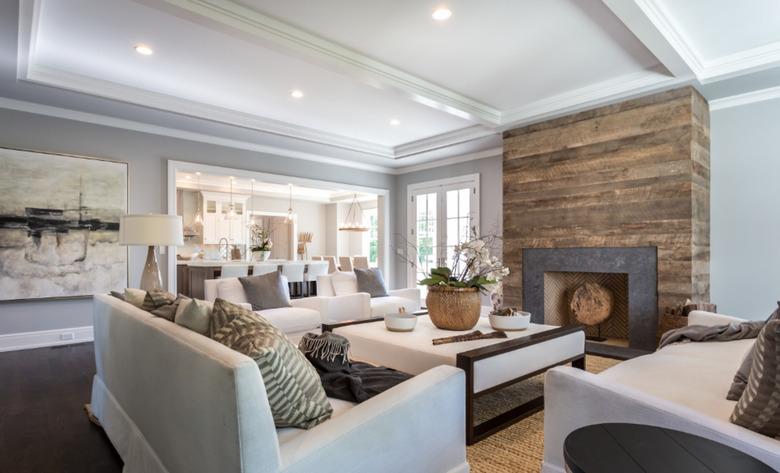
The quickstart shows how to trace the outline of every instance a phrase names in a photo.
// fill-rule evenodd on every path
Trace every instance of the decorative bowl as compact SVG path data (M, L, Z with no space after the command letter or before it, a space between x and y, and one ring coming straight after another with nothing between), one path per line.
M510 315L489 314L489 319L491 327L496 330L503 331L518 331L525 330L530 326L531 315L529 312L519 311L515 311Z
M384 319L387 330L394 332L410 332L414 330L417 322L417 318L414 314L400 313L392 313L384 316Z

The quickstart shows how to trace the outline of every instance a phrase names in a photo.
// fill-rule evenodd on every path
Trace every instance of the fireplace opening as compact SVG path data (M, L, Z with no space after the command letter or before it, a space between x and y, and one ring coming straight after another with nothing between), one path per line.
M543 280L544 324L563 326L582 325L589 341L625 347L629 346L629 304L628 273L581 272L573 271L549 271L544 273Z

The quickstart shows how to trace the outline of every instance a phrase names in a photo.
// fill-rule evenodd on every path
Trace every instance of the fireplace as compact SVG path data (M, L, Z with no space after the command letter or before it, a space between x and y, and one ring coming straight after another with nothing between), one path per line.
M591 337L602 337L614 344L642 350L654 350L658 323L657 247L637 247L629 248L523 248L523 272L522 276L523 298L523 309L532 313L532 322L556 325L580 325L571 308L571 300L574 291L586 284L597 285L610 294L611 306L608 316L604 322L586 327L586 334Z

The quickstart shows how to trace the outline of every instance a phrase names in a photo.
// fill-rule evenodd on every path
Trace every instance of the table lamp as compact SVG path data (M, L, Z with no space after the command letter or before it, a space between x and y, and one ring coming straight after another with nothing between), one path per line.
M140 283L140 288L146 291L162 289L162 280L155 249L156 246L170 246L183 245L183 225L181 216L162 214L129 214L120 217L119 241L123 245L141 245L148 246L147 257Z

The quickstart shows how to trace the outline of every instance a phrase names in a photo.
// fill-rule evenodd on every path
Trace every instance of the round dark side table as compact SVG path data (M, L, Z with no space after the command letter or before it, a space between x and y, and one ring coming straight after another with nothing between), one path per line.
M771 473L777 471L765 464L746 454L720 443L694 435L659 427L635 424L607 423L582 427L570 433L564 441L564 458L568 471L575 473L762 473Z

